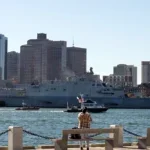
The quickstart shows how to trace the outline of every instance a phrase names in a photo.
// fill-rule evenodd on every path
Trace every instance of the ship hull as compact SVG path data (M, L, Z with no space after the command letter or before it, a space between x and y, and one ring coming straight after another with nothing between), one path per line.
M49 96L33 96L29 97L25 96L27 97L0 97L0 106L11 107L21 107L22 105L22 100L30 106L37 106L43 108L66 108L66 105L68 101L69 106L75 105L80 106L78 102L75 97L69 97L53 96L55 97ZM150 107L150 98L114 98L100 97L102 98L94 97L89 97L94 101L95 101L99 104L103 104L107 107L112 108L118 108L135 109L149 109Z

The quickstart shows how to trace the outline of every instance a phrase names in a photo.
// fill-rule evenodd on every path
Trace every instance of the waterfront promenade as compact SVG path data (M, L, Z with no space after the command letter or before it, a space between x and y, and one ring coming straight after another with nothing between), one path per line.
M121 147L119 148L113 148L113 150L150 150L150 146L147 146L146 149L142 149L138 148L137 142L133 143L124 143L122 149ZM105 144L90 144L90 150L105 150ZM54 150L56 149L52 146L40 145L42 146L39 146L35 149L38 150ZM68 145L69 149L68 147L68 150L80 150L79 145ZM86 148L83 149L86 150Z
M37 148L33 146L27 146L22 149L24 150L55 150L55 148L51 146L45 146L47 145L43 146L45 145L41 146L38 146ZM139 149L137 145L133 145L131 146L124 146L121 148L113 148L113 150L150 150L150 147L148 147L145 149ZM105 150L105 147L103 146L99 146L95 147L90 147L90 150ZM68 150L80 150L79 145L77 148L77 145L73 145L75 146L71 145L75 148L68 148ZM7 145L6 147L0 147L0 150L8 150L8 149ZM83 149L86 150L86 148Z
M5 131L0 134L2 135L8 132L8 146L4 147L0 147L0 150L21 150L26 149L30 150L34 149L39 150L66 150L80 150L79 145L77 144L69 144L70 140L72 143L73 141L78 142L82 140L83 141L87 140L92 141L98 141L97 144L91 143L90 146L90 150L127 150L146 149L150 149L150 128L147 129L147 134L144 138L130 131L124 130L122 126L116 125L110 125L110 128L88 129L66 129L62 131L62 136L59 138L55 139L52 137L45 137L41 135L35 134L26 130L21 127L17 127L9 126L8 130ZM39 136L40 138L44 138L49 140L53 142L53 145L41 145L34 147L36 146L24 146L23 141L23 132L27 133L33 136ZM124 131L136 136L137 140L137 143L125 143L123 140L123 135ZM69 136L71 134L86 134L91 135L87 137L89 138L79 139L70 139ZM108 136L106 137L100 137L95 139L94 137L101 134L108 134ZM99 142L103 139L104 143Z
M112 150L150 150L150 147L148 147L145 149L138 149L138 147L136 146L125 146L122 148L115 148ZM90 147L90 150L105 150L105 147ZM78 148L68 148L68 150L81 150ZM38 149L40 148L36 149L37 150L55 150L53 149ZM86 148L84 149L86 150Z

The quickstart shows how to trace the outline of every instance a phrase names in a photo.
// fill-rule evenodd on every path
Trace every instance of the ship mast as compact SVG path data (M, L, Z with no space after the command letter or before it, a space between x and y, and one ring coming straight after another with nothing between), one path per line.
M74 36L73 38L73 48L74 46Z

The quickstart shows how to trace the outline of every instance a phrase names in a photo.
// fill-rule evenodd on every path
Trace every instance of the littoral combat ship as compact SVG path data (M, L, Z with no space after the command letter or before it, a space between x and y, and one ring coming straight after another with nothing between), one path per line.
M135 97L128 97L126 93L125 93L123 89L115 89L110 85L103 82L97 76L92 73L87 73L85 76L81 77L71 77L69 78L65 81L61 81L57 80L39 84L23 85L16 85L16 87L10 88L1 88L0 91L0 104L1 106L12 107L18 107L22 106L22 101L23 101L29 105L38 107L42 108L66 108L67 101L70 105L75 106L73 105L78 106L79 104L77 100L76 99L77 95L83 93L85 99L91 99L97 103L99 105L103 104L107 107L112 108L150 108L150 98Z

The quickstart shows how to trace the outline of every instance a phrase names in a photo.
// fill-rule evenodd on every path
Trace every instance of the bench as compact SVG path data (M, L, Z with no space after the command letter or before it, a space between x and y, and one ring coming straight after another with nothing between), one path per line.
M119 127L114 127L116 128L112 128L98 129L77 129L63 130L62 133L62 139L57 139L55 142L55 150L67 150L68 146L67 147L68 141L81 141L90 140L88 141L95 140L105 140L105 149L108 150L113 150L114 147L122 147L123 145L122 143L121 146L119 142L120 138L120 135L119 137L120 131L120 129L123 129ZM92 138L76 139L68 139L68 136L71 134L102 134L104 133L112 133L115 135L111 138L102 138L96 139ZM122 136L121 138L123 138Z
M102 138L96 138L96 139L88 137L89 138L75 139L70 139L69 137L68 141L94 141L105 140L105 142L106 150L113 150L114 144L114 138L108 138L110 137Z

